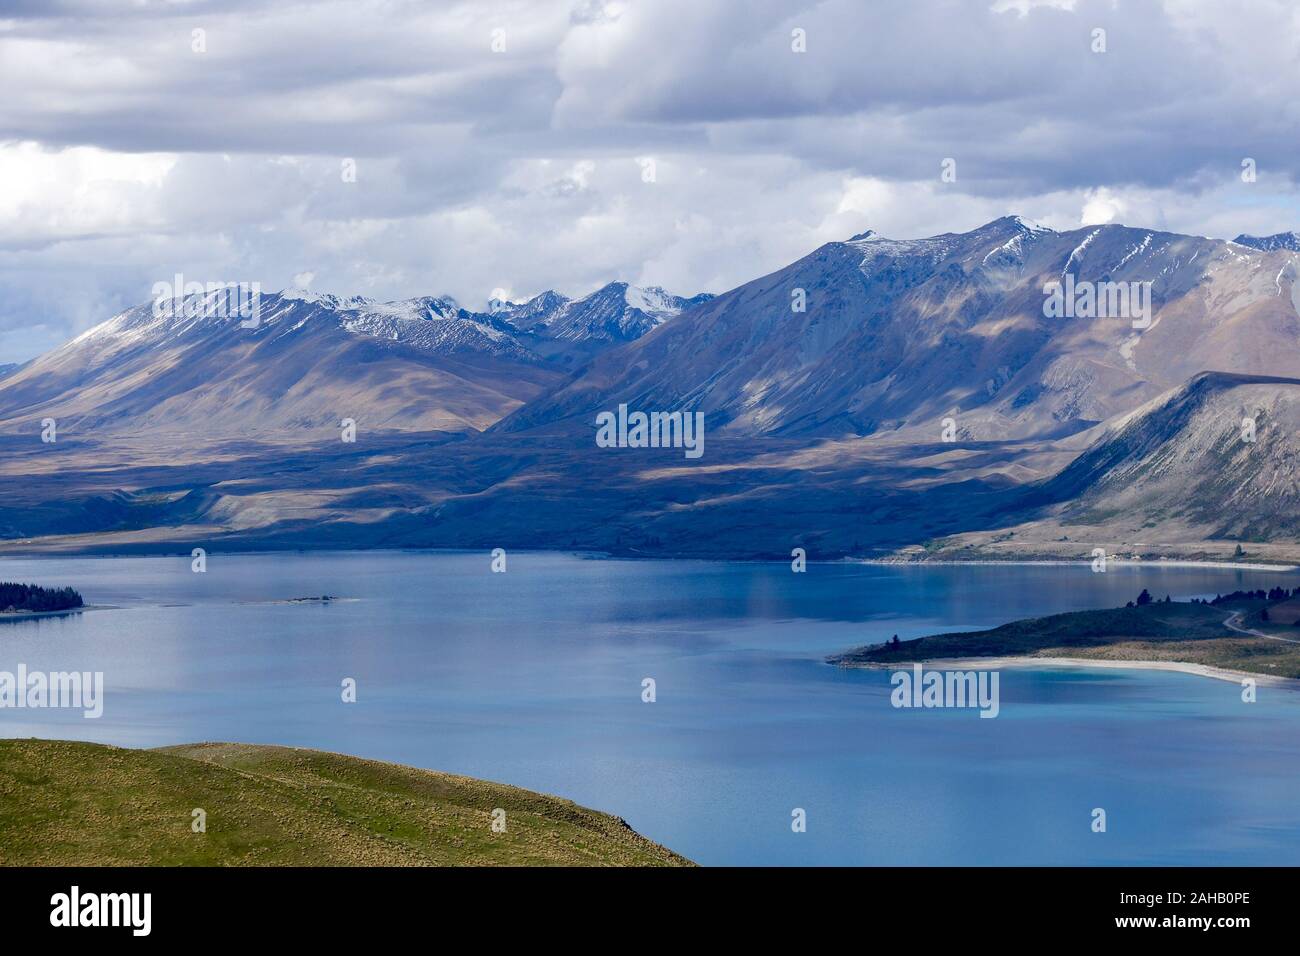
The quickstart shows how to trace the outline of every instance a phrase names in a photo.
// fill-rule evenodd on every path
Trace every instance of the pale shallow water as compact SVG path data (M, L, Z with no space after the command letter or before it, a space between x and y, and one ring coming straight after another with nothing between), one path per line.
M1178 598L1300 582L1300 575L1221 569L1029 566L911 567L814 565L798 576L785 564L602 561L559 554L510 554L508 573L490 574L488 555L380 552L210 556L207 574L193 574L188 558L1 559L0 579L76 586L90 603L120 608L0 626L0 670L101 670L107 682L104 716L88 721L77 712L0 709L0 735L78 738L139 747L205 740L232 740L312 747L479 776L561 795L623 817L638 830L704 864L1300 864L1300 692L1264 687L1256 704L1243 704L1235 684L1181 674L1114 670L1003 670L1000 717L980 720L973 710L895 710L887 672L843 670L821 663L826 654L888 637L988 626L1035 614L1122 604L1143 588ZM325 593L359 599L327 606L263 603ZM340 702L342 678L358 680L358 703ZM1092 808L1107 809L1108 833L1090 832ZM794 807L807 810L808 832L790 832ZM657 703L640 701L645 676L657 680Z

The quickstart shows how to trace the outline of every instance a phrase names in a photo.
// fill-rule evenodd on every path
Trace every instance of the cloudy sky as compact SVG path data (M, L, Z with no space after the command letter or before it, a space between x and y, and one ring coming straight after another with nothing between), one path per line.
M1300 5L1286 0L1113 0L1042 3L1025 0L534 0L523 2L263 2L259 0L0 0L0 363L25 360L149 296L157 280L240 281L388 298L447 293L477 309L499 288L518 299L550 287L577 296L617 278L685 294L724 290L867 227L897 238L964 230L1013 212L1063 230L1106 220L1220 237L1300 229ZM1242 180L1244 159L1254 160L1255 182Z

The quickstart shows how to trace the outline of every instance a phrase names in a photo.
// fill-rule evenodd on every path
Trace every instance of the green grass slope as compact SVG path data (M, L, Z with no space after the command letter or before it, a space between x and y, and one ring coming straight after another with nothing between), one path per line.
M637 834L622 821L562 799L481 780L312 750L209 742L154 750L129 750L82 742L0 739L0 865L690 865L687 860ZM192 810L206 810L206 833L192 832ZM505 810L506 832L493 832L493 810Z

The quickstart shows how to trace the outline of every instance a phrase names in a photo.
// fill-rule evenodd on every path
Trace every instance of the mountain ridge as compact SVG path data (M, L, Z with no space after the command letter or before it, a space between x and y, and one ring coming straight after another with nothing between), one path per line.
M471 314L447 296L387 302L292 291L268 295L256 330L202 313L172 319L168 337L150 338L156 318L146 310L94 331L0 379L0 475L22 478L0 509L0 548L165 550L198 540L219 547L561 547L642 556L773 557L799 546L822 557L974 555L1079 557L1079 536L1138 549L1156 539L1172 554L1219 555L1244 538L1300 553L1300 529L1287 516L1293 446L1274 422L1291 422L1300 315L1294 252L1114 224L1056 231L1010 215L966 232L899 241L869 231L821 246L789 265L716 296L681 297L613 282L576 301L552 291ZM696 462L671 447L597 447L595 415L623 404L643 413L703 412L707 452ZM1247 407L1263 410L1254 456L1227 444ZM57 446L34 438L44 414L60 419ZM356 443L338 441L341 416L357 420ZM1121 475L1144 489L1129 495Z
M1239 234L1233 241L1238 244L1245 245L1264 251L1274 251L1281 250L1300 251L1300 233L1293 231L1288 231L1265 236L1256 236L1245 234Z
M917 240L891 240L869 232L849 241L828 243L790 265L731 290L688 312L681 320L597 357L584 372L493 426L505 432L566 424L622 402L653 408L704 410L716 430L843 437L934 423L956 409L968 434L992 439L1086 429L1172 387L1201 370L1282 371L1283 359L1277 350L1223 340L1222 325L1251 325L1233 334L1294 342L1300 330L1291 302L1279 309L1270 300L1287 284L1296 292L1290 256L1279 252L1240 252L1227 242L1112 224L1057 233L1018 217L1004 217L968 233L949 233ZM1146 329L1134 329L1132 316L1106 316L1085 322L1046 317L1044 286L1068 276L1091 283L1150 283L1153 314ZM791 297L803 293L806 312L794 311Z
M507 312L472 313L447 296L380 302L360 296L343 297L295 289L261 295L255 319L239 313L236 293L219 290L126 310L29 363L0 374L0 431L52 418L85 432L131 428L232 436L304 431L320 434L350 419L371 428L422 431L479 431L571 373L571 366L617 341L629 339L672 318L700 299L662 295L653 318L628 300L641 292L619 283L619 304L610 300L609 285L582 299L562 301L580 304L587 328L568 323L563 340L512 323Z

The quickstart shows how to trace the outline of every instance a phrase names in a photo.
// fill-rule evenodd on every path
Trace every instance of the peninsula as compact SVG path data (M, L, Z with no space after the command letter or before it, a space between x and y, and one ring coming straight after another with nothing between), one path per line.
M1094 663L1108 662L1113 666L1174 668L1209 676L1234 677L1245 674L1300 680L1300 591L1277 587L1271 590L1239 591L1205 600L1179 602L1151 596L1146 590L1123 608L1077 611L1018 621L987 630L938 634L909 640L890 639L829 657L827 662L844 666L889 667L927 661L954 660L975 663L1063 662Z

